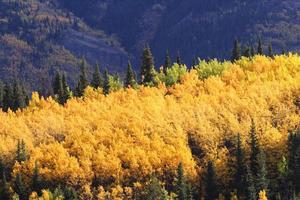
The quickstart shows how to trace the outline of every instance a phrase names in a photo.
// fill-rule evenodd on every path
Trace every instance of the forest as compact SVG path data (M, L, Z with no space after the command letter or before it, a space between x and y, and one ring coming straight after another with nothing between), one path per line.
M235 40L231 61L206 60L194 59L192 66L186 66L179 56L173 62L167 52L164 65L157 71L155 63L150 47L146 45L143 51L140 68L140 74L136 74L129 61L125 81L96 64L91 80L88 75L86 62L83 57L79 63L80 71L76 88L71 89L66 78L68 74L58 71L53 81L53 94L45 95L34 92L29 97L23 86L22 82L16 79L13 83L2 83L0 89L0 175L0 199L39 200L94 200L132 200L136 199L155 200L190 200L194 199L215 200L264 200L268 199L283 200L299 200L300 185L300 56L292 53L273 54L271 44L266 52L259 39L257 48L245 47Z

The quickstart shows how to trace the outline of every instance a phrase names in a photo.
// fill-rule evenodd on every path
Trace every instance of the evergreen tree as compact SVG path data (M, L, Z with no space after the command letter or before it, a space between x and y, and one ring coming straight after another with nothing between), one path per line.
M20 199L21 200L27 200L26 197L26 191L25 187L23 183L22 177L20 173L17 173L14 185L14 190L18 195Z
M178 200L187 200L188 195L187 194L187 184L185 179L183 166L181 162L178 166L177 173L176 192L177 191Z
M80 63L80 74L76 89L76 96L80 97L84 95L84 91L88 85L89 84L87 76L87 64L85 59L83 58Z
M25 99L25 106L27 107L29 105L29 101L30 101L29 97L25 88L23 84L21 87L22 87L22 92Z
M219 192L217 191L219 191L216 178L216 174L214 164L210 161L207 166L207 170L204 181L205 187L205 199L208 200L213 200L217 199Z
M271 42L268 46L268 56L272 58L274 57L273 50Z
M263 55L263 47L261 38L259 38L258 43L257 52L259 55Z
M41 195L41 190L43 189L42 182L39 172L39 169L37 161L35 163L34 174L33 172L32 183L32 190L36 192L40 195Z
M150 180L149 184L147 184L145 189L143 197L140 199L149 200L166 200L166 193L164 189L161 185L158 179L154 176L153 175L150 179Z
M251 147L250 156L250 166L252 174L256 177L258 175L259 167L258 156L259 158L260 149L257 136L256 133L256 129L255 124L253 120L253 118L251 122L250 137L250 149Z
M110 91L110 87L109 74L107 68L104 72L104 76L103 89L104 94L108 94Z
M5 173L3 173L2 178L2 186L0 188L0 199L7 200L11 199L11 195L9 191L9 185L8 185Z
M258 161L259 167L257 179L257 189L258 191L262 191L263 190L268 191L268 181L269 183L267 176L266 161L265 154L262 150L259 154Z
M100 72L99 68L99 64L96 64L95 70L93 74L92 83L91 81L91 86L96 89L101 87L103 86L103 82Z
M251 57L255 56L256 54L255 50L253 46L251 46L250 51Z
M155 70L154 65L154 59L153 57L149 46L147 46L143 51L142 61L141 72L141 83L146 85L152 83L150 82L154 82L154 74Z
M249 58L251 57L251 51L249 46L245 46L243 50L243 56Z
M132 68L130 61L128 61L127 71L126 76L125 83L125 87L128 87L135 88L137 84L136 80L135 73Z
M198 63L197 62L197 58L195 57L193 57L192 62L192 66L190 67L194 68Z
M62 83L61 76L61 75L58 71L56 74L52 85L53 89L53 93L56 95L58 95L61 88L61 81Z
M294 188L298 194L298 192L300 192L300 168L299 169L300 163L300 132L298 129L298 132L292 133L290 133L288 140L288 175L287 180L288 178L288 183L290 183L290 188Z
M246 172L247 170L246 183L246 199L249 200L256 200L257 198L255 186L252 174L250 169L247 165Z
M78 194L77 193L73 187L65 187L64 192L64 198L65 196L64 200L79 200Z
M13 86L13 103L12 110L15 111L19 108L25 108L26 106L26 100L24 94L22 90L22 88L18 80L15 80Z
M295 161L294 174L293 172L294 180L294 185L296 193L297 194L299 194L300 192L300 147L299 145L296 149L295 155L294 157Z
M241 55L241 49L239 41L236 39L234 42L234 46L232 52L231 61L233 62L239 59L240 59Z
M178 65L182 65L183 64L181 58L179 50L177 53L176 62Z
M11 109L13 105L13 90L10 84L6 84L4 88L3 106L3 109L6 113L10 107Z
M72 93L67 83L65 74L63 74L62 77L62 99L61 97L62 101L61 104L65 104L67 101L67 100L71 98L72 94Z
M18 140L17 148L16 157L16 161L21 162L25 161L27 160L27 156L25 144L24 140Z
M246 170L244 157L244 153L242 149L241 142L240 134L238 134L237 141L236 159L236 165L235 182L235 187L237 190L237 194L239 197L243 197L245 195L245 191L246 185L245 186Z
M172 62L169 54L169 50L168 52L167 50L164 64L164 69L163 67L164 70L165 75L166 73L168 68L172 67Z

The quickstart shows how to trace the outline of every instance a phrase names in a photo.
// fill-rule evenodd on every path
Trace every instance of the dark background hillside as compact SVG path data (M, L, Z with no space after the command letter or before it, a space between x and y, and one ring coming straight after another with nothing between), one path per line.
M196 0L165 0L161 1L153 0L138 1L134 0L36 0L31 1L1 0L0 5L0 50L1 78L10 79L16 75L21 77L29 83L28 87L34 83L43 81L46 86L50 84L51 77L58 68L63 71L67 71L72 86L74 83L78 69L76 64L81 56L85 56L89 63L93 64L98 60L103 68L108 67L110 71L124 72L128 56L132 59L136 70L138 67L141 50L146 43L150 45L156 60L157 67L162 64L167 48L174 59L179 51L184 62L190 64L193 57L208 58L216 57L222 59L229 58L233 41L236 37L244 43L255 44L258 37L262 38L265 45L272 43L275 51L281 51L282 48L294 51L298 50L300 46L300 2L292 0Z

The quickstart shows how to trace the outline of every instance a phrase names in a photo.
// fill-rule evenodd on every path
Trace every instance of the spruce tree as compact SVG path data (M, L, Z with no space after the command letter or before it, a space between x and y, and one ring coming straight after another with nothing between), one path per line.
M299 165L300 166L300 141L300 131L298 130L297 132L291 133L289 134L288 143L288 175L287 180L288 178L288 183L290 183L290 188L295 188L296 192L300 192L299 190L300 186L300 175L299 177L300 171Z
M258 43L257 52L259 55L263 55L263 47L261 38L259 38Z
M219 192L218 186L217 184L215 168L213 162L209 161L208 165L207 166L207 170L206 174L204 178L205 190L205 199L208 200L213 200L217 199Z
M251 51L249 46L245 46L243 50L243 56L249 58L251 57Z
M256 54L255 50L253 46L251 46L250 51L251 57L255 56Z
M239 59L240 59L241 55L241 49L239 41L236 39L234 42L234 46L232 52L231 61L233 62Z
M176 62L179 66L183 64L181 58L179 50L177 53Z
M268 46L268 56L272 58L274 57L273 50L271 42Z
M165 191L163 187L161 185L159 181L156 176L152 175L151 179L150 177L150 182L146 185L144 193L142 198L140 199L149 200L165 200L166 198Z
M7 200L11 199L11 195L9 189L9 185L8 185L5 173L3 173L2 178L2 184L0 188L0 199Z
M27 156L25 143L24 140L18 140L17 148L16 157L16 161L21 162L22 162L27 160Z
M181 162L178 166L177 171L177 177L176 188L178 199L179 200L187 200L187 184L185 179L183 166Z
M85 59L83 57L80 63L80 74L78 82L76 88L76 96L80 97L84 95L84 91L88 85L89 84L87 76L87 64Z
M63 74L62 77L62 93L63 91L62 96L63 94L62 99L62 100L61 104L65 104L67 101L67 100L71 98L72 94L72 93L67 83L65 74Z
M41 190L43 189L42 182L39 172L39 167L37 161L35 163L34 174L33 172L32 183L32 191L34 191L38 193L40 196L41 194Z
M258 175L259 167L258 156L259 158L260 149L259 144L256 133L256 129L255 124L253 120L251 120L250 137L250 168L252 173L254 177L257 177Z
M257 196L254 182L252 174L250 169L247 165L246 169L247 173L246 180L246 196L245 196L247 200L256 200L257 198Z
M79 200L78 194L77 194L76 190L72 187L65 187L63 193L64 191L64 200Z
M3 109L6 113L8 110L8 109L13 107L13 90L10 84L6 84L4 88L3 106Z
M294 157L295 161L294 174L293 172L294 180L294 185L296 193L299 194L300 192L300 147L299 145L296 149L295 155Z
M26 106L26 100L24 94L22 90L22 88L18 80L15 79L14 81L13 88L13 101L12 110L15 111L19 109L20 108L25 108Z
M268 191L268 186L269 182L267 176L266 159L265 154L262 150L259 154L258 159L259 168L258 172L257 181L257 191L261 191L263 190Z
M109 76L110 76L107 69L105 69L104 74L104 75L103 90L104 94L108 94L110 91L110 85Z
M26 197L26 190L23 182L22 177L20 173L17 173L16 178L14 184L14 190L18 195L20 199L21 200L27 200Z
M96 64L94 73L93 74L91 85L93 88L97 89L103 86L103 82L100 72L99 68L99 64Z
M237 140L236 159L236 164L235 183L235 189L237 190L237 194L240 198L245 196L245 190L246 186L245 184L246 172L246 168L245 163L244 154L241 144L242 146L241 141L240 134L238 134Z
M172 62L169 54L169 50L168 52L167 50L164 64L163 68L164 66L163 70L164 68L164 73L166 74L168 67L169 69L172 65Z
M61 78L61 74L58 72L57 72L53 81L52 88L53 86L53 92L55 95L59 94L59 93L61 86L61 81L62 83Z
M154 63L154 59L153 57L149 46L146 46L143 51L142 61L141 72L141 83L145 85L148 85L154 82L154 74L155 70Z
M135 88L137 84L134 69L133 71L132 66L130 62L131 61L128 61L127 70L125 82L125 87L128 87Z

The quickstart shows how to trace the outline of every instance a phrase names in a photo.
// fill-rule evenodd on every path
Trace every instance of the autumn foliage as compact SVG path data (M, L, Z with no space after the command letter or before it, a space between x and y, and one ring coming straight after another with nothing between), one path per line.
M232 161L230 147L239 132L245 150L249 149L249 134L252 119L254 121L260 146L266 153L270 177L276 177L278 163L287 151L288 132L300 127L300 55L275 56L274 59L263 56L256 56L251 59L243 58L234 63L213 61L208 62L202 61L194 69L182 74L179 82L168 87L162 82L156 87L147 87L141 86L137 89L126 88L104 95L101 89L96 90L88 87L81 98L71 98L63 107L51 98L44 99L34 92L28 108L16 112L0 113L0 155L3 162L12 168L12 177L15 178L19 172L23 175L23 180L29 189L36 162L38 162L40 177L47 183L47 187L62 185L71 186L81 191L81 198L85 199L109 196L113 199L129 199L134 197L154 172L167 187L174 181L178 164L183 165L188 181L196 188L201 188L205 168L209 161L214 161L218 182L226 186L232 181L232 172L228 166ZM16 153L16 145L19 139L23 139L27 147L28 159L22 162L15 162ZM265 194L260 193L260 199L266 199ZM38 198L35 192L31 199Z

